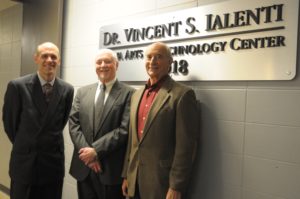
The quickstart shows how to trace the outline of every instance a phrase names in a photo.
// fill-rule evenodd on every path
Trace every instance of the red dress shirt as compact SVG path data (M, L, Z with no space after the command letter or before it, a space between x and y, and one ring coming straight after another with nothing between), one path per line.
M151 85L149 79L145 87L145 88L138 110L138 137L140 141L142 139L145 124L149 111L154 100L158 92L161 87L162 83L166 80L166 77L164 77L156 83L152 85Z

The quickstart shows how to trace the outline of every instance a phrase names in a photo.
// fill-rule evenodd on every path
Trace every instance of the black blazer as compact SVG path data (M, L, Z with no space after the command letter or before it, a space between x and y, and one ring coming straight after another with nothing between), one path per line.
M78 151L84 147L94 147L97 152L103 171L99 176L100 180L103 184L109 185L120 184L122 181L121 174L128 136L129 112L130 101L133 90L132 88L116 80L106 101L101 119L95 126L97 126L95 135L93 135L94 130L93 117L95 95L97 87L97 83L80 88L77 92L70 115L69 124L70 135L74 145L74 151L70 169L70 174L79 181L85 180L91 170L78 158Z
M27 184L29 183L40 184L51 182L62 179L64 175L64 151L63 130L68 118L72 103L73 95L74 90L72 86L58 78L56 78L53 88L53 95L48 107L43 94L41 85L36 73L18 78L9 82L7 88L4 100L3 113L3 122L5 131L13 145L9 168L9 173L12 180Z

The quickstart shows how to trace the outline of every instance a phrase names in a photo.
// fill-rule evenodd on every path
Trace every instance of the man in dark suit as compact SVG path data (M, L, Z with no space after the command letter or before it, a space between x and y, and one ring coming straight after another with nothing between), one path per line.
M96 72L98 76L99 82L78 89L71 112L69 122L70 135L74 145L74 151L70 169L70 173L77 181L77 187L79 199L119 199L123 198L121 187L122 181L121 174L126 148L128 136L129 110L130 100L133 89L117 80L116 73L118 66L118 62L116 53L108 49L101 49L97 54L95 61Z
M60 56L58 47L49 41L38 46L34 58L38 68L37 73L30 74L16 79L9 82L7 88L4 100L3 113L3 124L8 137L13 145L10 162L9 172L11 179L11 199L61 199L64 173L64 144L62 132L67 121L72 104L74 87L55 76L60 64Z
M187 188L192 168L196 147L196 140L198 132L198 121L197 105L194 91L190 88L174 81L168 74L172 61L170 49L164 43L154 43L147 47L145 52L146 70L150 78L144 87L133 94L131 102L130 115L129 137L126 156L122 175L124 179L122 187L124 195L137 199L178 199L183 198Z

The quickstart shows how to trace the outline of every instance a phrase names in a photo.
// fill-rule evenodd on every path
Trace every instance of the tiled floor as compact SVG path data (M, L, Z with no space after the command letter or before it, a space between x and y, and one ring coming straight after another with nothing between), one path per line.
M4 193L0 191L0 199L9 199L9 196Z

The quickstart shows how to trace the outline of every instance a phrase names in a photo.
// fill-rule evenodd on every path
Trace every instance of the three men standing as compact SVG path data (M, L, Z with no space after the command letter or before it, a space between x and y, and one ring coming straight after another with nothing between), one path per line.
M59 49L52 43L45 43L39 46L34 60L39 65L38 73L25 76L12 81L8 84L3 111L3 120L6 133L13 144L13 148L10 165L10 174L12 179L11 192L11 199L61 199L64 170L64 156L62 131L67 121L70 109L69 127L70 135L74 145L74 151L70 169L70 173L77 181L79 199L121 199L125 196L136 199L179 199L184 198L188 185L197 144L198 122L197 102L194 91L190 88L174 81L168 74L172 61L172 56L170 50L165 44L158 42L148 46L145 53L146 69L149 79L145 87L137 91L132 95L133 89L117 80L116 75L118 64L116 53L108 49L101 49L95 59L96 72L98 76L99 82L78 89L72 108L73 89L70 85L55 77L56 67L60 64ZM51 84L53 89L43 85L47 83ZM121 172L124 179L122 184Z

